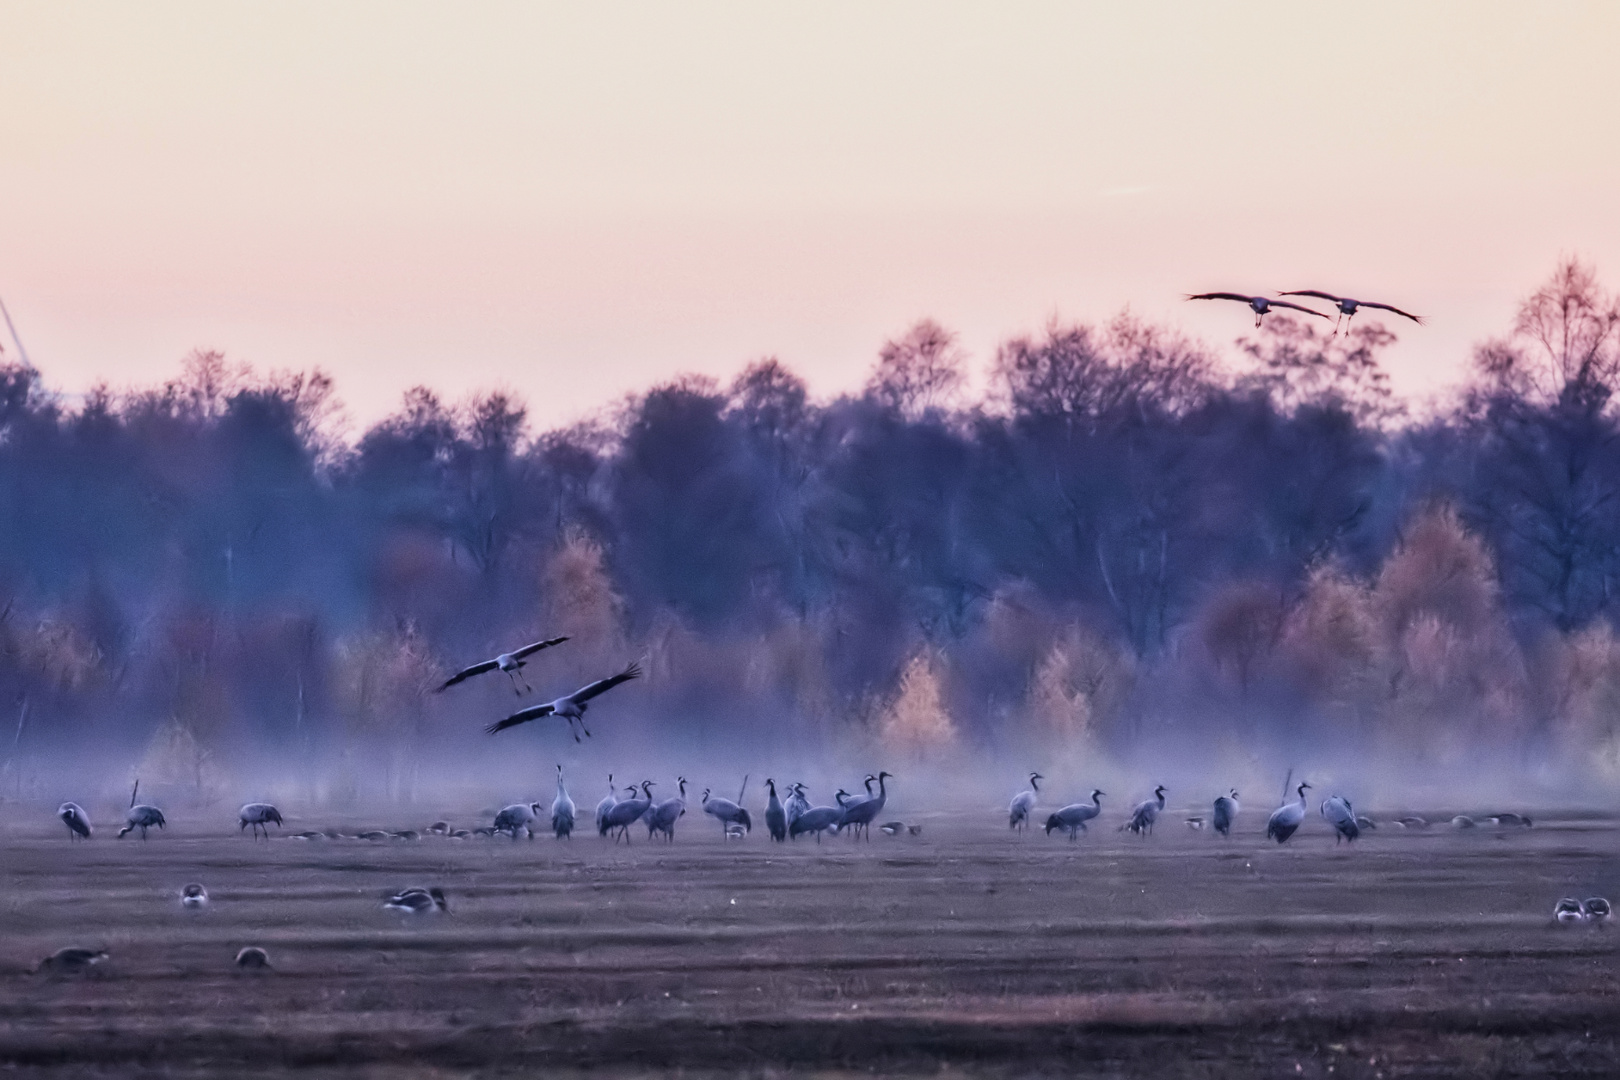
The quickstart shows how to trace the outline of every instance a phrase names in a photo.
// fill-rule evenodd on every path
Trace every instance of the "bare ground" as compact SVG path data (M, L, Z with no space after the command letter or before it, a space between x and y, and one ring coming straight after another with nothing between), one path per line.
M1352 848L1335 846L1319 820L1281 849L1257 836L1258 814L1229 842L1168 822L1144 841L1099 827L1079 841L1007 834L992 814L927 818L921 837L772 845L763 835L726 843L711 820L689 813L674 844L609 845L590 832L571 841L248 841L215 816L176 821L148 842L111 836L73 845L55 820L10 804L0 817L0 1066L17 1075L264 1075L299 1069L330 1076L427 1077L535 1072L600 1076L903 1073L955 1076L1620 1076L1620 929L1555 928L1550 909L1560 895L1620 897L1619 829L1605 820L1540 821L1529 831L1380 830ZM412 884L444 886L454 909L449 917L400 917L380 910L385 892ZM38 960L63 945L105 946L111 958L82 975L33 974ZM275 970L254 976L233 969L235 951L251 943L268 949ZM213 900L203 912L181 910L177 897L187 881L204 882ZM289 820L287 831L359 822Z

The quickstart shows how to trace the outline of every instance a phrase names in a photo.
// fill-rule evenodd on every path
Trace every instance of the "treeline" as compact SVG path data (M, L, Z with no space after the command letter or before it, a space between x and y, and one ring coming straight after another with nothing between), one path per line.
M317 372L261 375L208 351L187 358L181 377L154 389L93 391L70 407L28 366L0 367L0 704L0 749L12 778L94 745L162 782L206 785L241 760L338 763L397 794L424 757L464 743L514 699L502 679L443 698L429 692L447 671L542 634L575 637L530 670L544 692L644 656L650 679L614 702L616 725L674 737L809 746L868 739L919 754L1037 742L1126 756L1154 747L1238 753L1340 743L1434 764L1506 759L1620 777L1620 563L1619 301L1572 261L1523 303L1505 336L1479 346L1468 379L1445 404L1416 416L1390 390L1378 359L1395 337L1363 314L1342 338L1276 315L1230 358L1125 314L1105 326L1057 325L999 348L983 400L966 398L966 361L949 332L927 321L883 347L862 393L819 403L786 364L761 359L728 384L691 376L658 386L579 427L531 434L521 402L496 392L454 406L420 387L385 421L345 439L332 380Z

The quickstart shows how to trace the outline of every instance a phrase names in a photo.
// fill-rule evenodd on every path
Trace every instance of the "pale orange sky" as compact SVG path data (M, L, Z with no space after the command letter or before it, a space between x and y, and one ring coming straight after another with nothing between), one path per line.
M927 315L955 329L981 367L1004 337L1037 330L1050 318L1101 319L1125 305L1224 347L1253 324L1242 307L1182 302L1187 291L1319 287L1393 302L1431 316L1431 326L1406 328L1390 359L1400 386L1421 393L1456 379L1474 342L1506 328L1515 303L1568 252L1594 261L1608 282L1620 285L1620 4L1254 4L1160 3L477 4L345 3L83 5L0 1L0 289L34 362L65 391L164 379L193 347L215 347L261 368L323 366L359 421L376 419L419 381L455 396L494 385L522 392L538 429L563 423L680 371L731 375L756 356L778 354L824 395L859 386L882 340Z

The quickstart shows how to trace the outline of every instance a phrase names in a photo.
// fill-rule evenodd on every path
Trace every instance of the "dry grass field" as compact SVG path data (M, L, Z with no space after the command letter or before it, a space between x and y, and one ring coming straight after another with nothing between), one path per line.
M1620 830L1610 821L1540 819L1532 830L1382 830L1340 848L1318 818L1282 849L1263 841L1261 814L1250 812L1232 841L1189 831L1169 814L1154 837L1137 840L1102 824L1081 840L1009 835L993 814L926 817L920 837L773 845L762 834L727 843L712 820L689 813L673 844L611 845L588 829L574 840L252 841L235 831L232 812L177 817L147 843L99 829L93 841L75 844L46 810L0 806L0 1066L13 1076L264 1076L294 1070L339 1077L423 1077L549 1073L601 1076L902 1073L956 1076L1614 1076L1620 1073L1620 928L1555 928L1548 916L1559 895L1620 897ZM453 908L447 916L399 916L380 909L387 891L414 884L443 886ZM34 974L39 959L67 944L106 948L108 960L81 974ZM289 816L286 829L424 826L395 812L365 821ZM238 973L231 959L246 944L268 949L272 972ZM213 899L204 911L182 910L177 896L189 881L205 883Z

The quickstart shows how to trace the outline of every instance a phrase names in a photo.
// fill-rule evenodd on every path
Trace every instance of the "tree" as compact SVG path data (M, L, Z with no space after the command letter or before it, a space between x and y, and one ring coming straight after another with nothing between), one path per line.
M929 318L916 323L903 337L886 342L880 350L878 363L868 383L867 394L874 400L911 418L917 418L930 410L945 407L965 383L965 353L958 347L956 335Z

